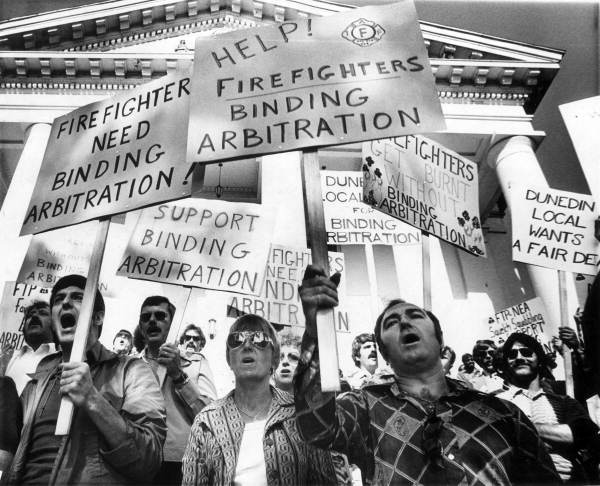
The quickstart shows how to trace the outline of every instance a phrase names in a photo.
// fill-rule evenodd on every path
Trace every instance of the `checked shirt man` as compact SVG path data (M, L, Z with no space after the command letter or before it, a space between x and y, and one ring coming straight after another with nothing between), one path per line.
M295 398L298 428L303 439L312 445L348 454L348 460L360 467L367 484L476 484L555 483L560 481L552 462L535 428L518 407L492 396L468 388L444 376L440 355L443 339L439 323L432 313L400 300L392 301L378 318L374 332L381 353L395 373L389 383L371 385L337 396L320 390L315 322L316 310L337 305L337 286L339 275L328 279L321 270L311 265L307 268L300 291L306 323L301 362L297 370Z

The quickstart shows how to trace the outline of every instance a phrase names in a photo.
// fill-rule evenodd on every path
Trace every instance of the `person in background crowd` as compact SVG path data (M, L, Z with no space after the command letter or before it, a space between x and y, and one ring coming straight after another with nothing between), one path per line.
M226 360L235 376L235 388L225 397L210 404L195 418L183 460L183 485L212 484L220 485L231 484L243 486L270 485L336 484L335 474L329 454L302 443L296 428L292 395L270 386L271 375L278 366L280 357L280 347L275 331L270 323L259 316L248 314L237 319L230 328L226 346Z
M207 388L211 391L207 395L212 399L216 399L217 392L216 391L213 373L207 358L201 352L206 344L206 338L201 328L193 323L189 323L184 329L179 339L179 348L182 360L182 366L188 374L199 377L197 378L198 386L202 389Z
M559 479L553 464L535 428L518 407L490 395L475 391L444 375L440 355L443 339L440 324L432 313L399 299L390 302L377 320L374 332L380 352L393 369L395 376L394 383L371 385L337 396L321 391L316 333L316 314L318 309L325 309L337 305L338 273L329 279L321 269L309 264L306 270L300 292L306 323L301 356L295 380L295 397L298 428L304 440L313 445L347 454L350 462L359 465L367 482L380 485L403 484L484 484L505 485L517 483L554 483Z
M469 379L470 375L474 373L476 369L475 363L473 359L472 354L468 353L464 353L461 358L461 364L458 371L458 378L468 384L469 384Z
M278 388L289 393L293 393L293 378L300 356L300 348L301 342L300 337L290 333L291 334L284 334L280 336L280 357L278 366L273 375L273 384Z
M138 328L144 348L140 352L140 357L148 363L157 376L165 400L167 411L167 435L163 453L163 462L154 484L182 484L181 462L194 417L208 404L217 397L212 378L202 373L198 362L193 363L189 360L183 359L177 346L166 342L176 309L166 296L150 296L144 300L141 307Z
M360 388L365 383L372 379L378 366L377 347L373 333L363 333L356 336L352 343L352 359L357 369L350 373L346 378L351 387L354 389Z
M49 304L45 301L35 300L30 305L25 308L22 324L23 333L25 342L21 348L13 353L12 357L7 366L5 374L13 379L19 394L21 394L27 383L30 379L29 374L35 372L37 366L42 359L56 351L52 333L52 322Z
M569 353L571 357L574 391L574 396L580 403L584 404L589 394L587 388L585 372L585 356L583 344L579 341L576 330L566 326L558 327L559 335L553 338L552 343L555 351L564 357L565 353ZM563 392L564 387L558 387L556 380L552 380L550 384L553 385L554 392Z
M555 466L563 481L570 481L578 484L584 481L597 480L597 473L592 477L588 476L581 459L580 451L596 449L600 443L598 439L598 427L592 422L583 406L573 398L542 390L540 379L550 373L547 364L546 355L542 346L535 338L523 333L515 332L509 336L503 346L504 363L507 379L512 386L497 396L510 401L521 409L533 423L547 446Z
M473 373L469 378L469 383L475 389L487 393L496 393L502 390L504 380L501 377L497 372L494 366L497 350L497 348L493 341L485 339L483 340L477 340L474 346L472 355L475 362L480 368L481 373Z
M12 378L0 374L0 478L3 471L6 471L10 466L18 445L23 418L22 408L16 386Z
M130 331L122 329L118 331L113 340L113 352L119 355L125 355L125 356L130 354L133 346L133 337Z
M447 346L443 346L441 352L441 359L444 372L445 375L450 375L451 370L455 362L456 358L456 353L451 347Z
M11 468L1 479L8 484L118 484L150 481L159 468L166 431L164 402L155 378L149 367L140 360L127 356L119 356L106 349L98 340L101 334L105 308L102 295L96 290L91 323L86 350L86 362L69 362L87 278L80 275L68 275L58 280L52 290L50 300L53 334L62 351L43 358L21 396L25 415L20 440ZM61 395L67 395L76 407L69 434L64 436L54 436Z

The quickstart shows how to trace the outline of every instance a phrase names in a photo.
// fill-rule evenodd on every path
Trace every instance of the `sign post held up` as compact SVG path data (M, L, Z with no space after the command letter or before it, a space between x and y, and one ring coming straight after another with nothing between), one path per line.
M427 310L432 310L431 287L431 273L430 250L430 244L428 232L422 231L421 237L422 249L422 272L423 294L423 308Z
M327 239L323 209L318 158L316 149L308 149L303 152L302 169L302 181L306 215L306 223L313 264L324 269L329 275L329 266L327 246ZM337 345L334 320L334 309L330 309L317 312L317 329L320 353L319 358L322 391L340 391L339 371Z
M568 303L566 283L566 273L562 270L558 270L559 296L559 302L561 318L561 326L570 327L568 324ZM563 357L564 363L566 392L568 396L574 398L574 388L572 364L571 354L569 349L565 344L563 348L564 352Z
M103 218L99 222L91 257L81 309L79 315L69 362L78 362L84 359L91 322L102 260L106 242L110 222L110 218ZM63 395L61 402L57 419L55 435L68 435L71 425L73 416L74 406L70 399Z

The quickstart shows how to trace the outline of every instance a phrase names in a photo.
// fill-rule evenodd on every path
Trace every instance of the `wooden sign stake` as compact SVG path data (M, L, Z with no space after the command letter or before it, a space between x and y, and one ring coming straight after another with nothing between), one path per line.
M91 324L95 298L104 251L110 222L110 217L100 219L92 252L89 267L83 299L81 306L69 362L79 362L84 361L87 344L88 336ZM56 424L55 435L68 435L71 425L73 416L74 406L70 399L64 395L61 400L59 411Z
M559 300L561 320L561 326L569 327L568 308L568 302L566 282L566 275L565 271L559 270L558 272L559 294ZM574 388L572 364L572 358L570 350L566 345L563 345L564 354L563 355L565 376L566 394L574 399Z
M428 232L423 231L421 232L422 250L422 272L423 294L423 308L427 310L431 310L431 275L430 252L430 244Z
M305 207L306 223L313 264L322 268L329 275L329 265L325 224L323 208L318 158L316 149L303 150L302 171L302 181ZM320 354L319 355L321 382L322 391L340 391L339 369L334 317L334 308L317 312L317 329Z

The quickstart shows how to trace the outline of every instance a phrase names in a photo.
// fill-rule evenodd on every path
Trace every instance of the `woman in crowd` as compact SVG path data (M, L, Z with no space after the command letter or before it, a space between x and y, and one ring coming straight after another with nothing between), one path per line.
M183 460L183 485L202 484L266 485L335 484L335 474L329 454L309 446L302 442L296 428L293 396L270 385L271 376L278 365L280 357L280 348L275 331L269 322L256 315L245 315L234 321L227 338L226 359L235 376L235 388L227 396L208 405L196 416Z

